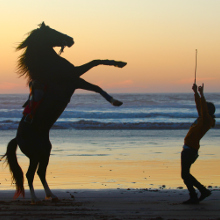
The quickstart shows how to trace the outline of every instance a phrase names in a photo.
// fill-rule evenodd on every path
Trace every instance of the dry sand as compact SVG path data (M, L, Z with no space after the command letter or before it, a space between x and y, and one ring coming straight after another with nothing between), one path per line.
M42 203L37 205L31 205L29 192L26 193L25 199L20 198L16 200L12 199L14 191L0 190L0 219L12 219L17 220L36 219L40 220L53 219L76 219L78 220L85 219L116 220L123 219L150 219L154 220L177 219L197 219L201 220L206 219L220 219L220 189L213 189L211 196L200 203L196 205L184 205L180 203L188 198L188 191L179 189L175 190L159 189L161 190L137 189L117 189L95 190L85 190L79 189L77 190L56 190L52 191L60 198L58 202L47 201L43 200L44 196L44 192L41 190L37 190L36 192L39 198L42 199Z

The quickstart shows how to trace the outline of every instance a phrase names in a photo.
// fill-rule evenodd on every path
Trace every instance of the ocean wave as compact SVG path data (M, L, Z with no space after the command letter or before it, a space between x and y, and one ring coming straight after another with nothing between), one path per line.
M193 112L180 112L180 110L172 110L168 111L164 110L162 113L162 110L144 110L144 111L139 109L139 111L130 110L126 111L124 109L120 111L111 112L105 111L94 111L96 112L88 111L66 111L62 114L61 118L74 118L95 119L93 118L100 119L122 119L129 118L127 119L138 118L151 118L158 117L177 118L195 118L197 113Z
M72 97L70 102L65 110L54 125L52 129L133 129L188 129L193 121L198 117L198 114L195 107L195 103L193 95L191 94L114 94L114 97L125 102L120 108L116 108L104 100L100 95L93 94L84 94L82 95L76 94ZM2 95L0 97L0 130L17 129L19 121L21 120L23 110L21 106L26 100L28 95ZM216 128L219 128L220 120L220 104L219 100L220 94L207 94L207 100L215 102L216 108Z
M79 120L77 121L58 121L53 125L52 129L88 129L86 130L93 129L107 130L116 129L136 129L134 130L141 129L171 129L189 129L191 123L185 122L181 123L165 122L118 122L103 122L87 120ZM0 123L0 130L14 130L18 128L19 121L6 120L1 122ZM216 123L215 129L220 129L220 123Z
M62 121L66 121L89 120L110 120L120 120L120 121L124 120L133 121L137 120L141 121L158 119L167 122L171 120L186 120L191 121L195 120L198 115L197 115L196 111L191 111L179 109L172 110L174 109L166 110L168 109L163 109L139 110L141 109L133 110L124 110L124 109L121 111L98 111L100 110L94 111L84 111L86 110L76 111L71 110L67 111L64 111L60 118L58 120ZM22 114L20 111L3 111L1 112L0 113L0 122L2 122L6 120L19 121L21 120ZM220 114L218 113L217 112L216 117L218 119L220 118Z
M164 129L187 129L190 127L191 123L170 123L156 122L152 123L148 122L128 123L110 123L112 122L106 123L94 121L93 121L79 120L81 121L73 122L63 122L65 123L60 122L56 122L53 127L53 129L100 129L104 130L117 129ZM217 123L215 128L220 128L220 127L219 123L218 125Z

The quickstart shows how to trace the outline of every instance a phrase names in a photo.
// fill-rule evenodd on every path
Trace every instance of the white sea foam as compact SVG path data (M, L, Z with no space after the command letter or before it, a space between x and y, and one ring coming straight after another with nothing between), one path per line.
M68 106L55 124L53 128L66 129L187 129L197 116L197 112L195 106L193 94L189 93L190 94L114 94L114 97L120 100L124 103L121 107L114 107L99 95L97 94L74 94ZM23 94L5 95L1 94L0 97L0 130L16 129L22 116L22 106L28 96ZM220 116L220 96L219 92L214 94L206 94L207 100L215 103L216 107L216 128L220 128L219 118Z

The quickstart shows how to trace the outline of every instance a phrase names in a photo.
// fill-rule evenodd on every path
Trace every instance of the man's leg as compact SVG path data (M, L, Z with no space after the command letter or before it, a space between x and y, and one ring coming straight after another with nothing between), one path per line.
M197 195L195 191L195 187L199 190L201 194L199 200L200 201L204 200L207 197L211 195L211 191L205 188L195 177L190 174L190 169L191 165L195 162L198 157L198 155L196 151L188 149L184 149L182 152L181 157L182 173L182 177L184 181L184 182L188 189L190 193L190 197L192 198L197 198ZM196 200L198 199L194 199Z
M195 151L194 153L194 150L187 149L183 149L182 153L181 154L181 175L183 180L189 191L190 197L190 199L183 203L186 204L194 204L199 203L199 200L196 193L194 186L195 183L199 183L190 173L190 168L197 158L197 155Z

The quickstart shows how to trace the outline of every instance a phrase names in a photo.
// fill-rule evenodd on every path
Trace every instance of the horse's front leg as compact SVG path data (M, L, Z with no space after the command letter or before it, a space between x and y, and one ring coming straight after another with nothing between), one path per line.
M104 65L114 66L116 67L123 68L126 64L127 66L127 63L122 61L108 60L101 60L103 66Z
M89 91L92 91L100 94L101 95L109 102L114 106L120 106L124 103L120 101L115 99L106 92L99 87L99 86L89 83L83 79L81 78L80 77L77 81L77 84L76 89L81 89Z
M126 62L111 60L94 60L90 62L82 65L80 66L74 67L74 71L77 76L79 77L92 68L99 65L104 65L113 66L121 68L125 66L127 64Z

